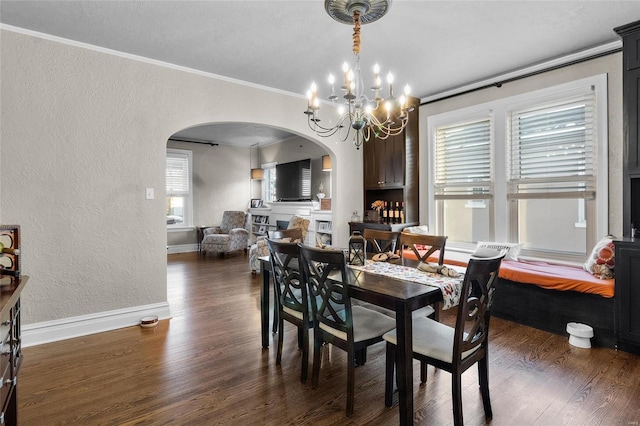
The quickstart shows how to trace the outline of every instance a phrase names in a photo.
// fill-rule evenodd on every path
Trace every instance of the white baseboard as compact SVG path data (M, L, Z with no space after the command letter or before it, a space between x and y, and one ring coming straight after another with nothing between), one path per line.
M184 244L180 245L177 245L167 246L167 253L170 254L180 253L191 252L197 252L198 250L198 244Z
M92 314L36 323L22 326L22 347L27 347L113 330L126 327L136 326L140 323L140 319L146 316L155 315L161 320L171 318L170 309L168 302L160 303L102 312Z

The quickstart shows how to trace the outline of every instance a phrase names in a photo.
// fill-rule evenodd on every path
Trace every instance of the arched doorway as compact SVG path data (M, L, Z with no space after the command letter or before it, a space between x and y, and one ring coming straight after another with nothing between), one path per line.
M200 124L183 129L173 134L167 142L167 148L172 151L185 152L190 156L191 183L184 211L179 214L170 207L171 194L167 194L167 244L169 253L195 251L201 236L197 230L219 224L224 210L247 210L252 198L267 198L261 182L251 181L250 171L253 167L292 161L308 158L312 160L312 194L319 192L321 188L331 196L331 172L322 171L322 156L333 155L327 147L288 130L262 124L238 122ZM170 224L170 220L183 216L183 220ZM259 159L256 155L256 143L259 148Z

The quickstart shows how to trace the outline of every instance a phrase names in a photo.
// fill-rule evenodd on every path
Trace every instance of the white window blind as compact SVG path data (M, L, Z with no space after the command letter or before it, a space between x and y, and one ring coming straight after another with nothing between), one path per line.
M487 199L492 197L493 189L493 178L491 157L492 143L492 123L489 117L459 124L438 127L436 131L435 152L435 178L434 183L435 199Z
M189 155L172 152L168 152L166 162L166 189L167 195L185 195L189 194L189 180Z
M594 198L596 185L596 162L595 95L593 91L583 96L562 101L553 105L525 110L509 112L509 125L510 149L508 156L508 198L514 199L549 198Z

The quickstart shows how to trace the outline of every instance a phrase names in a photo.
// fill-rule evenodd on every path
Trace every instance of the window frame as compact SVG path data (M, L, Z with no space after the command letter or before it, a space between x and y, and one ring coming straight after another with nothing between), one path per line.
M494 154L492 159L494 175L492 233L494 241L507 242L517 242L517 222L513 219L517 212L517 201L508 200L508 155L510 139L508 124L508 117L511 111L535 105L540 105L563 100L589 89L595 92L594 124L595 128L594 167L596 175L596 194L594 200L586 200L585 217L587 222L586 255L565 254L561 252L544 252L533 250L522 250L521 257L536 258L574 263L583 262L593 246L597 243L598 237L608 234L608 119L607 74L600 74L589 77L529 92L433 115L427 117L428 153L427 171L429 178L427 190L428 223L431 229L438 230L436 219L436 206L434 182L435 170L435 143L437 128L480 118L487 115L491 116L493 131L492 149ZM458 244L448 241L447 248L456 251L470 252L476 247L471 244Z
M183 223L175 224L166 224L167 230L170 231L178 231L193 228L193 154L191 150L187 150L174 148L166 148L166 158L171 156L176 157L184 157L186 156L188 164L188 193L175 193L167 190L167 175L166 164L165 167L165 204L169 197L182 197L185 199L183 216Z
M277 162L273 162L267 163L261 165L262 170L263 168L264 174L262 184L262 193L264 202L273 202L277 201L275 197L275 189L273 195L269 189L272 179L274 187L275 188L275 180L277 179L276 172L276 168Z

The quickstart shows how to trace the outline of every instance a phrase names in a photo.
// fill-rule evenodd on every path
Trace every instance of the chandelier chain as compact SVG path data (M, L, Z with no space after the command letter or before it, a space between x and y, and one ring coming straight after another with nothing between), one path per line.
M353 17L354 28L353 33L353 53L358 56L360 52L360 41L361 43L360 35L361 31L360 12L355 10Z

